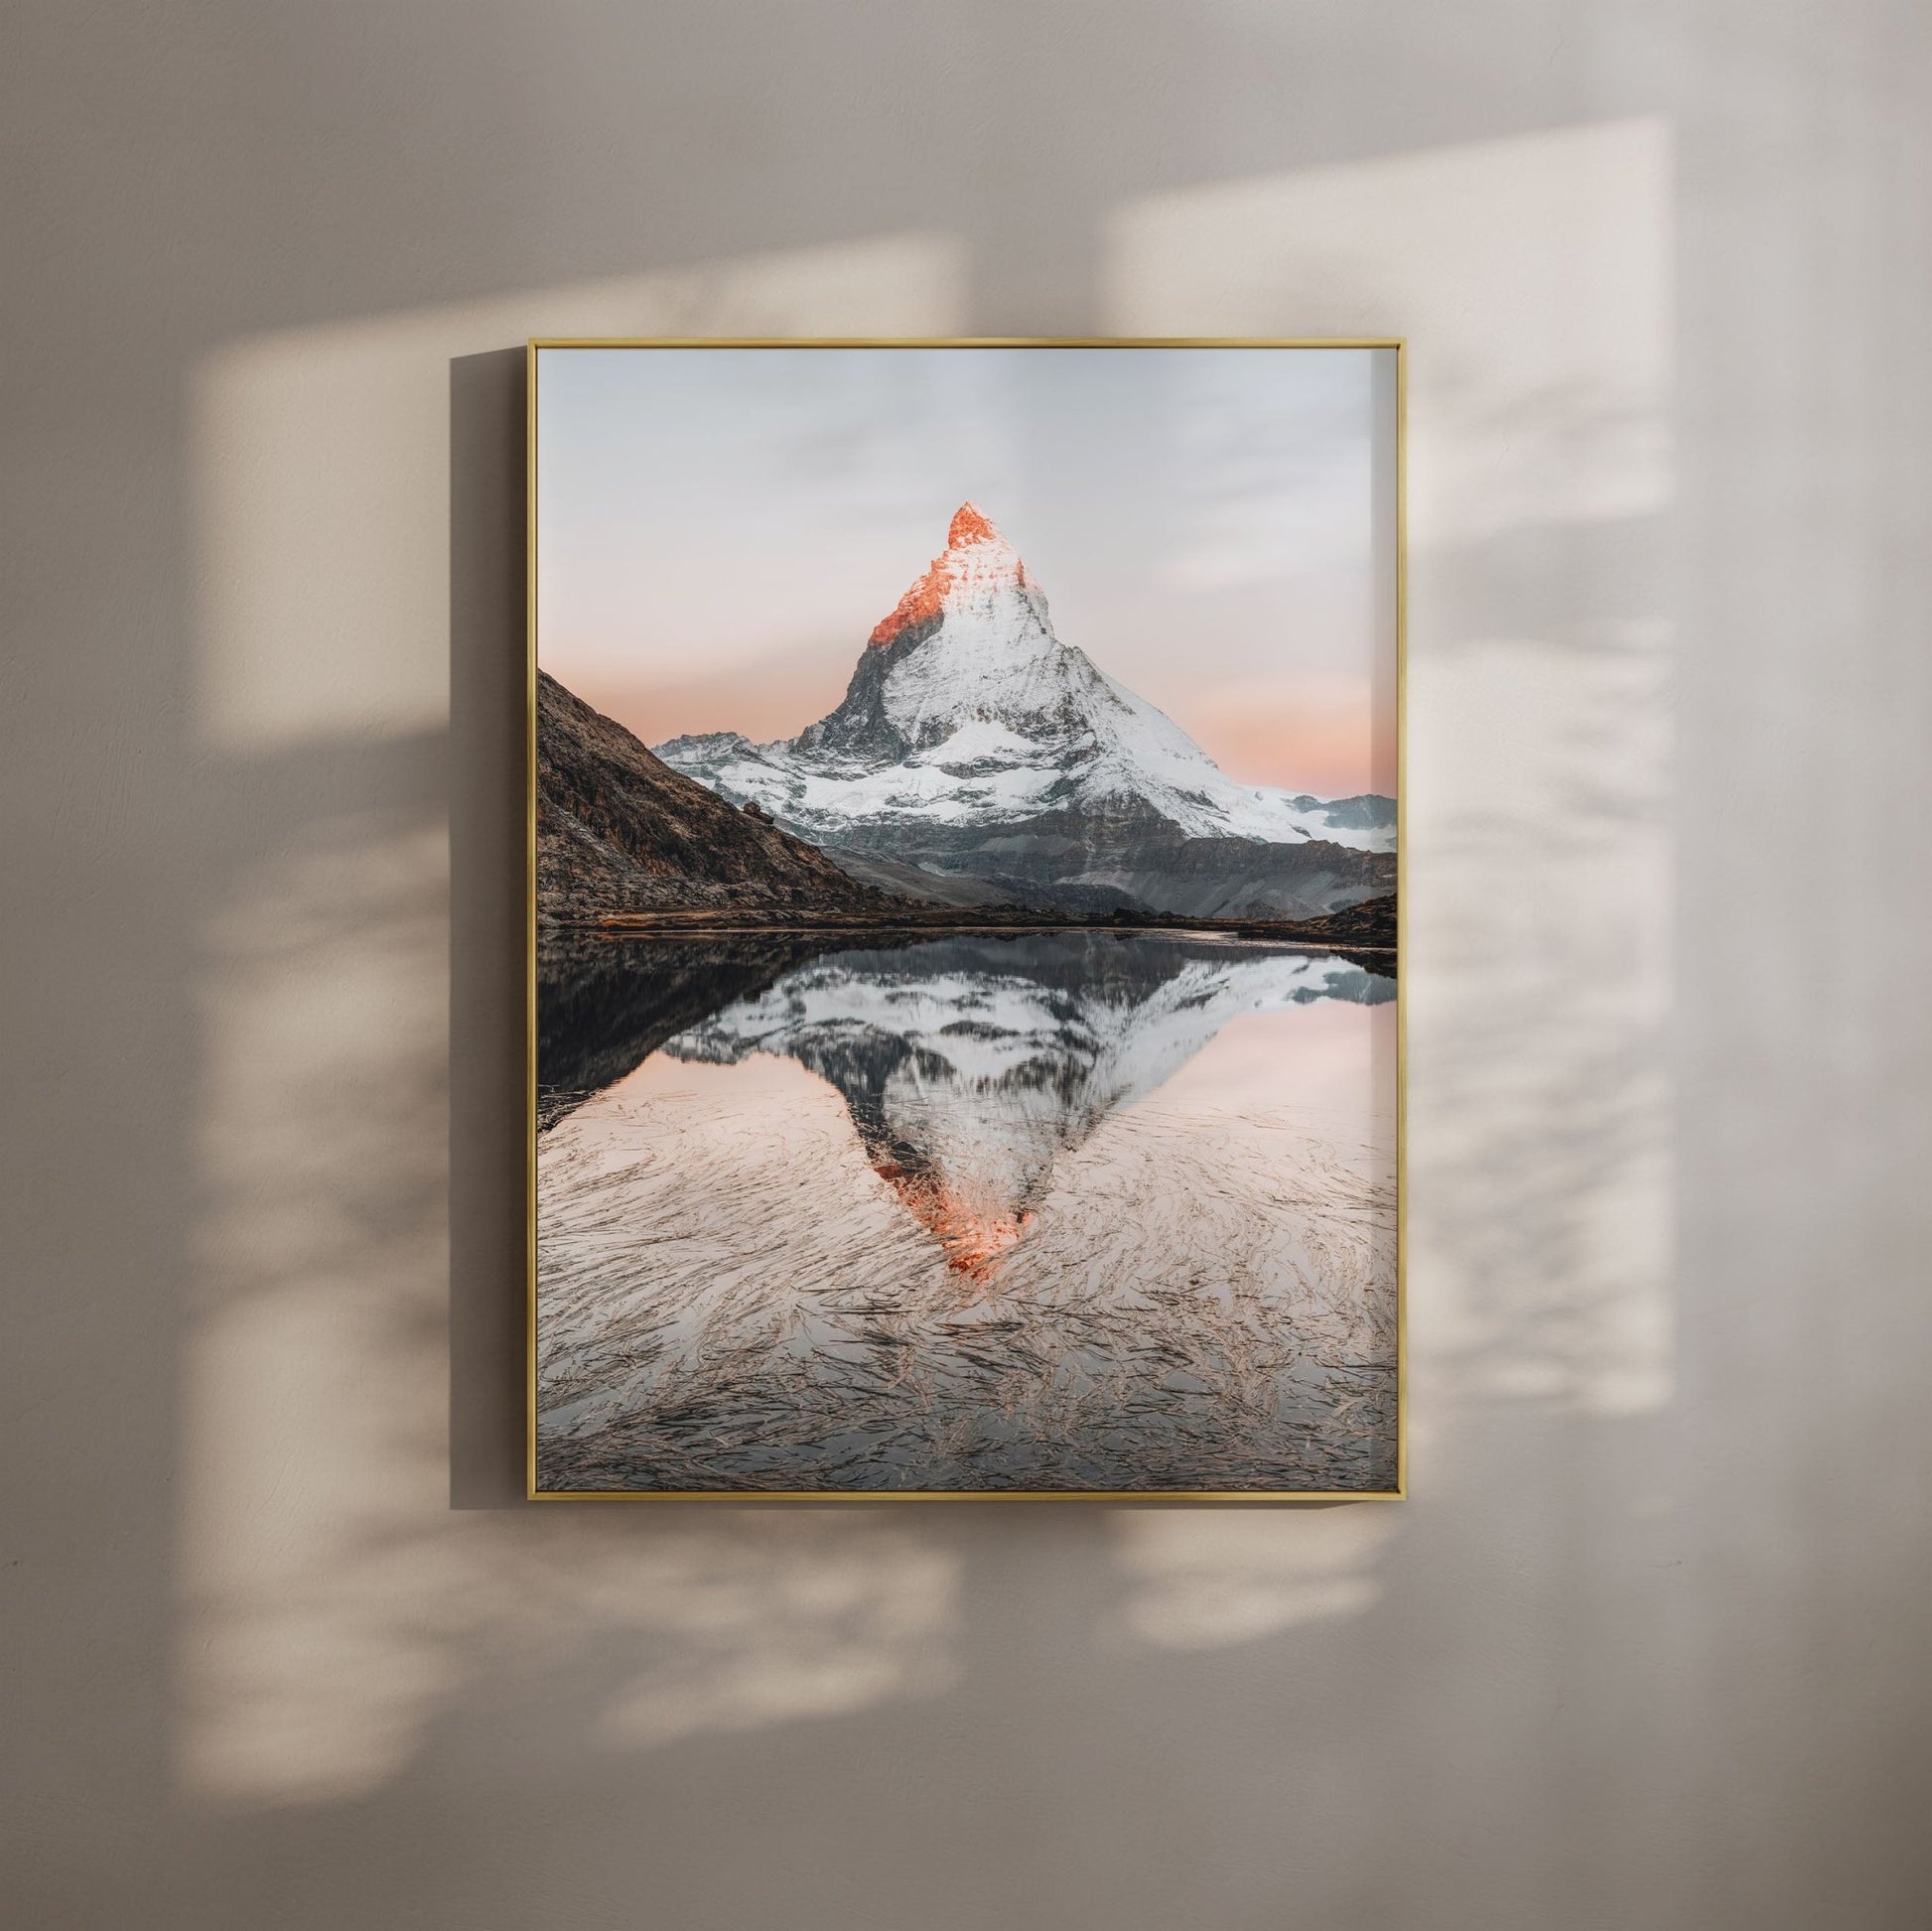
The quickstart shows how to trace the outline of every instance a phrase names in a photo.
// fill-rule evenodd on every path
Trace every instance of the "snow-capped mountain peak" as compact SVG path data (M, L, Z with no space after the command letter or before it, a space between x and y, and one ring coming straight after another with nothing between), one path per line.
M1385 799L1347 800L1339 811L1307 794L1242 784L1228 777L1179 726L1055 635L1045 596L1018 552L981 509L966 501L952 517L946 546L872 631L840 706L794 739L757 747L735 733L678 739L656 749L663 760L740 803L754 799L785 827L817 843L902 857L931 870L971 873L1036 896L1031 876L1047 865L1057 902L1128 903L1203 913L1249 903L1304 911L1328 910L1388 888L1349 858L1392 850L1394 821ZM1177 892L1156 884L1161 849L1203 841L1284 848L1318 845L1337 863L1289 865L1309 887L1264 884L1283 864L1255 855L1207 865L1198 851L1183 855L1191 883Z
M877 648L891 645L915 626L930 628L946 614L958 615L993 604L1004 593L1019 593L1034 589L1020 554L976 505L969 501L961 504L950 522L946 547L870 633L869 644Z
M947 546L873 630L841 707L795 741L801 751L857 756L868 767L932 755L969 727L992 725L1029 742L1031 762L1047 744L1059 745L1075 688L1099 676L1082 656L1062 645L1052 630L1046 600L1016 549L970 501L952 516Z

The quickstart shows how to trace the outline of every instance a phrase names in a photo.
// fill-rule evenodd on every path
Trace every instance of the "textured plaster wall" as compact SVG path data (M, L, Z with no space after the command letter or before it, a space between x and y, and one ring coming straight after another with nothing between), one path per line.
M33 1927L622 1926L945 1931L984 1926L1651 1931L1912 1926L1932 1919L1927 1107L1928 307L1929 16L1913 2L1543 4L673 5L18 1L5 9L4 715L5 1392L6 1908ZM1258 1513L1129 1507L528 1508L517 1500L516 797L520 340L532 333L1387 332L1412 338L1412 1502Z

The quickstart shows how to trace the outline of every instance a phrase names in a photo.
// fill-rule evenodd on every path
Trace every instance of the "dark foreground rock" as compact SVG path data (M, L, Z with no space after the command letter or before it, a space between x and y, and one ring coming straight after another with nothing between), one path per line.
M668 768L631 734L585 703L547 674L539 671L537 733L537 917L542 928L594 923L607 916L672 908L879 913L897 902L887 894L853 879L812 846L759 817L743 812L700 783Z
M1397 944L1397 899L1393 893L1363 900L1319 919L1305 921L1296 927L1301 936L1322 940L1341 946L1356 946L1393 951Z

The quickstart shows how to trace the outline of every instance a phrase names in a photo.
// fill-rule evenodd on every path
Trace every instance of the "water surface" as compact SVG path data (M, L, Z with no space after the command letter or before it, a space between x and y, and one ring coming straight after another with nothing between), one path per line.
M546 959L540 988L539 1479L544 1488L1384 1488L1394 1484L1395 1413L1393 982L1366 960L1204 936L1083 931L1007 937L978 934L840 950L794 939L589 941Z

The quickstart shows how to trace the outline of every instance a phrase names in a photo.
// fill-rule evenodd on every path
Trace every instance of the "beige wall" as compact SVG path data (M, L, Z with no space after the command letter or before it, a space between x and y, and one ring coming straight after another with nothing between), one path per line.
M1927 585L1928 39L1918 4L1425 4L488 5L451 0L49 5L8 7L4 411L6 1270L8 1903L33 1927L710 1927L1755 1931L1932 1921L1927 1473ZM518 1291L514 909L519 341L531 332L1401 332L1412 338L1412 1502L1264 1512L1092 1507L530 1508L515 1501Z

